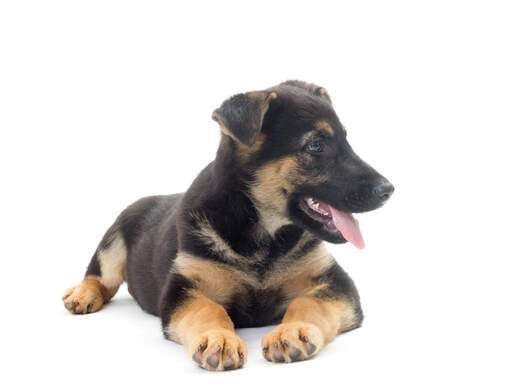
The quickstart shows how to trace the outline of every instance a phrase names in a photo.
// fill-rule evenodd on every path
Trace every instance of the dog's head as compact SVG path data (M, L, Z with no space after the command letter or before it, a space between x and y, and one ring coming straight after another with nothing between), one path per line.
M275 229L290 221L311 232L321 239L336 243L349 241L359 248L365 246L356 220L352 217L352 213L366 212L382 206L395 190L390 182L357 156L347 141L346 131L334 111L330 97L325 89L312 84L296 81L289 81L267 90L236 95L224 102L213 114L213 119L219 123L223 134L223 142L229 144L229 152L236 157L235 162L251 173L250 195L268 226Z

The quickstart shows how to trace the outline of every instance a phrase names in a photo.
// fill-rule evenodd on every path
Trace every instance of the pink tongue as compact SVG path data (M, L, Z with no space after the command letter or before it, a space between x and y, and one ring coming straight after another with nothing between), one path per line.
M353 244L356 248L361 249L365 248L365 244L360 230L358 221L351 214L342 212L330 206L329 207L330 211L333 218L333 222L336 227L341 233L343 237Z

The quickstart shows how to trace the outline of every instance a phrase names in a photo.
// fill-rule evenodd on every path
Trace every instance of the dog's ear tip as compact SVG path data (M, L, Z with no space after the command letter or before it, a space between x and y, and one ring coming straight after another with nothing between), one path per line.
M328 101L328 102L332 104L332 101L329 94L326 89L327 88L321 87L319 87L316 91L317 95L321 96Z
M219 107L212 112L211 117L214 121L218 123L219 125L224 126L224 119L222 114L222 108Z
M272 100L277 98L278 96L276 92L272 91L273 92L270 92L267 98L267 99Z

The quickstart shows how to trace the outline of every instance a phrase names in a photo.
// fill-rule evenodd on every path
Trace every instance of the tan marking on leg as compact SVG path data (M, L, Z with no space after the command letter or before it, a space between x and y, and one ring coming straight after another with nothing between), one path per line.
M101 270L101 276L99 280L103 286L107 288L109 295L108 300L113 297L124 280L124 275L127 257L127 251L124 240L121 236L118 236L110 245L109 247L103 250L99 250L97 255Z
M324 300L316 297L308 296L303 296L295 299L290 305L283 319L283 323L295 321L303 321L315 324L321 329L325 338L325 343L330 342L336 335L353 327L356 316L353 305L349 301L341 299L335 300Z
M345 300L324 300L310 296L301 296L292 301L286 312L280 325L262 339L263 356L268 360L275 362L289 362L307 359L316 354L338 334L353 327L356 316L352 304Z
M243 287L247 285L256 285L258 282L256 278L237 268L200 258L184 253L179 253L174 262L174 268L185 277L194 282L196 289L206 297L217 303L224 304L235 294L242 291Z
M191 291L192 297L187 299L171 318L167 331L176 342L183 344L194 361L203 368L216 371L235 369L243 366L247 358L247 348L244 342L235 334L234 326L225 309L197 292Z
M319 130L324 131L331 135L334 135L334 131L331 125L327 121L323 120L319 121L316 121L315 124L315 128Z
M69 288L65 293L62 299L67 310L74 314L84 314L98 311L109 298L108 290L101 284L97 276L87 276L79 285Z

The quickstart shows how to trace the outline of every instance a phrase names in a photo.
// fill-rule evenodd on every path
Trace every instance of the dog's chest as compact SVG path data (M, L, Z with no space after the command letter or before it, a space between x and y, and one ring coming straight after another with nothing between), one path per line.
M226 305L229 316L233 321L236 327L257 327L265 325L278 323L282 317L290 301L284 295L280 289L265 289L249 288L239 293Z

